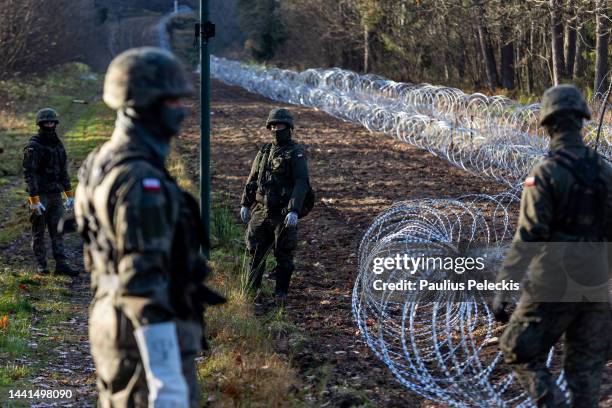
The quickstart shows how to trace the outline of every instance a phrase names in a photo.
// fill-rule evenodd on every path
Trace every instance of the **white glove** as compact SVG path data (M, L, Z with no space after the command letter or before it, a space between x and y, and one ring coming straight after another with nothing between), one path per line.
M149 407L158 408L189 408L189 390L185 379L182 373L181 360L177 336L176 326L174 322L161 323L142 326L135 330L134 334L145 370L148 389Z
M249 222L250 218L250 211L248 207L244 206L242 206L240 210L240 216L243 223L246 224Z
M46 209L42 203L40 202L34 204L30 204L30 208L32 212L33 212L39 216L41 216Z
M296 212L292 211L287 214L287 215L284 222L285 226L289 227L293 227L297 226L298 220L298 215Z
M73 197L69 197L65 199L64 206L66 211L71 211L74 207L74 199Z

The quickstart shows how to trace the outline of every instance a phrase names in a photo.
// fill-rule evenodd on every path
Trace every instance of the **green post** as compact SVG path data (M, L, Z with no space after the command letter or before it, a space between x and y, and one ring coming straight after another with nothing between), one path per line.
M201 215L204 225L207 242L210 242L211 204L210 143L210 58L208 42L211 37L214 36L214 26L209 21L209 0L200 0L200 100L201 121L200 144L200 191ZM209 248L203 248L203 254L206 258L210 258Z

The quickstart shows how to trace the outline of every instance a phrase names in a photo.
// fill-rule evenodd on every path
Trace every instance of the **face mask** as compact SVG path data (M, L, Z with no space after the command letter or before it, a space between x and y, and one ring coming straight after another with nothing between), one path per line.
M159 123L163 131L166 136L170 137L174 136L179 133L182 123L187 115L186 109L181 107L179 108L171 108L164 105L160 110Z
M46 136L51 136L55 135L56 130L56 126L51 127L41 126L43 125L39 126L40 132L41 135Z
M286 128L282 130L271 131L274 137L274 143L278 145L281 145L286 143L290 140L291 136L291 130L290 128Z

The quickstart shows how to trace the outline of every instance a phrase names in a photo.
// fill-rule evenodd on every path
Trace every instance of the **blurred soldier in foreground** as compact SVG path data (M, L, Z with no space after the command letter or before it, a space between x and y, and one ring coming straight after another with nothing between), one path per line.
M287 109L272 109L265 126L270 130L273 141L264 145L255 158L242 195L240 215L243 222L248 224L246 235L246 244L251 256L249 276L249 287L259 292L265 265L265 258L269 250L273 245L277 265L274 272L276 279L275 293L280 301L284 300L288 293L291 276L294 269L293 254L297 244L297 230L298 218L306 216L314 203L314 197L310 188L306 158L304 149L292 140L293 118Z
M59 119L57 112L50 108L43 108L36 114L36 122L39 128L38 134L33 136L24 150L23 170L29 196L28 200L31 213L30 220L32 224L32 246L37 262L37 272L43 274L49 273L46 256L45 235L45 229L48 229L52 244L52 252L56 262L55 273L73 276L79 274L68 265L65 253L62 234L58 232L58 223L64 214L64 210L72 210L74 200L67 168L67 156L63 145L56 132ZM65 202L62 198L62 191L66 197Z
M90 311L89 332L92 353L98 375L99 407L199 407L195 357L203 346L203 305L223 303L224 299L207 288L203 282L209 271L206 261L200 257L200 247L206 244L197 203L191 195L181 189L165 169L165 160L169 152L171 138L179 132L186 110L180 98L193 92L181 66L172 54L157 48L145 47L126 51L113 60L106 74L103 98L108 106L118 111L115 131L109 141L89 155L79 173L75 212L79 229L84 239L85 265L92 275L92 288L95 294Z
M565 350L564 361L565 376L570 392L570 407L594 407L598 406L601 377L607 346L610 340L609 323L610 313L607 301L608 264L606 246L612 235L612 169L596 152L585 146L581 134L584 119L591 118L585 99L573 85L562 85L551 88L544 94L541 106L541 125L546 128L551 138L549 156L537 164L524 183L517 231L498 278L520 280L528 267L528 278L523 286L523 294L500 341L505 361L512 366L519 380L538 407L561 407L569 406L546 365L548 351L564 335ZM589 287L603 289L602 296L588 299L589 294L567 302L544 300L538 292L559 295L577 281ZM508 322L507 301L502 293L498 293L492 309L498 321Z

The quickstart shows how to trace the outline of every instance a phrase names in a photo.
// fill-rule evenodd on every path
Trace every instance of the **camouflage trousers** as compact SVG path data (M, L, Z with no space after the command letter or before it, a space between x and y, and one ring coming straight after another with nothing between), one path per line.
M92 356L96 367L99 408L148 408L148 390L145 370L141 360L136 341L133 334L134 328L129 318L113 305L109 295L105 298L96 300L91 309L89 327L89 335ZM181 363L183 374L189 388L190 408L200 408L200 395L195 358L201 350L202 332L202 326L195 321L175 320L181 356Z
M56 261L62 262L66 260L62 234L58 233L58 224L64 213L64 206L61 193L40 194L40 200L46 210L41 216L33 213L29 216L32 226L32 239L31 244L36 260L39 265L46 265L47 261L46 257L45 230L47 229L51 239L53 256Z
M270 249L273 249L277 265L275 270L276 280L276 291L288 292L291 276L294 269L293 253L297 245L297 227L288 227L284 225L285 216L281 214L268 212L264 207L257 204L254 209L246 233L246 244L251 257L249 276L249 287L256 289L260 288L265 265L265 259Z
M609 325L610 311L608 303L542 303L530 302L522 298L505 331L500 339L500 346L506 362L512 366L519 381L528 392L537 407L566 407L563 396L546 364L547 355L551 347L564 335L564 365L565 375L569 390L572 407L597 408L603 367L605 363L607 349L610 339Z

